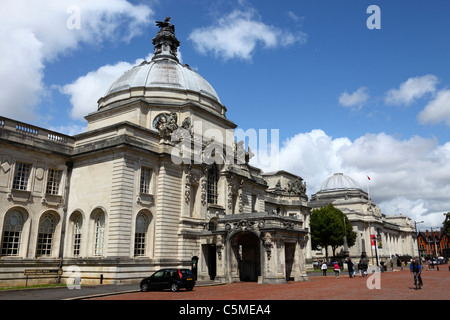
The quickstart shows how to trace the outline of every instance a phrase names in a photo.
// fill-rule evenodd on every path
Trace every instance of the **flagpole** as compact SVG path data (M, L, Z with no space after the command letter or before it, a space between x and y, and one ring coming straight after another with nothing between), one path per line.
M368 200L370 200L370 188L369 181L371 180L369 176L367 176L368 180L367 184L368 194Z

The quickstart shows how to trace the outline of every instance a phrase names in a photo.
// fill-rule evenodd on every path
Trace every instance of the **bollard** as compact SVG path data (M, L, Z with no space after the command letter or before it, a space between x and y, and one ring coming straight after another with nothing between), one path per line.
M100 284L103 284L103 274L101 274L100 277Z

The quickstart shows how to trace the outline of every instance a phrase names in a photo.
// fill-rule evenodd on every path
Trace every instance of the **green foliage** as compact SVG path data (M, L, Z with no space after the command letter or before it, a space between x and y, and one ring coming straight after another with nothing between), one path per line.
M445 214L446 218L445 216L445 221L443 223L443 227L446 233L450 233L450 212L448 212Z
M325 248L327 257L328 257L327 247L331 245L333 252L333 256L335 253L335 249L340 246L344 246L344 236L347 236L347 243L348 247L354 246L357 235L353 230L351 223L343 212L335 207L330 203L328 206L313 210L311 214L310 224L312 245L313 249L317 249L319 246Z

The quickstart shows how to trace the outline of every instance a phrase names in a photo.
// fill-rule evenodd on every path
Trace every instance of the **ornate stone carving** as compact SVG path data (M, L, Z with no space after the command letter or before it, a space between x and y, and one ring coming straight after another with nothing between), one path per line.
M288 181L287 186L287 191L290 193L300 194L304 194L306 191L306 182L304 183L302 183L302 179L300 178L298 178L293 182Z
M188 117L184 119L182 123L181 128L189 131L190 133L192 127L190 117L189 119Z
M259 235L260 233L260 229L264 227L266 223L262 220L249 220L243 219L238 222L226 223L225 228L228 232L233 233L241 231L252 231L257 234Z
M272 259L271 258L271 254L273 246L272 239L272 237L270 233L268 232L266 232L263 238L263 243L265 250L266 251L268 260Z
M205 206L207 202L207 178L206 174L207 172L207 168L202 178L201 179L201 202L202 206Z
M243 188L244 180L241 180L239 184L238 197L239 209L239 213L243 213Z
M283 221L283 224L286 229L294 229L294 223L289 221Z
M191 173L191 167L189 166L185 171L185 201L188 205L190 203L191 197L191 186L197 186L199 183L199 179L198 175L194 174Z
M222 260L222 252L224 245L222 240L223 240L221 235L217 235L216 240L216 249L219 261L220 260Z
M154 124L154 128L159 132L162 137L170 137L173 132L178 128L177 122L177 118L178 118L176 113L173 112L169 114L167 113L162 113L155 117Z
M248 147L248 151L245 151L244 142L245 141L240 141L236 144L235 142L235 150L234 150L236 161L237 159L237 164L244 165L245 168L246 166L250 160L250 159L254 157L254 153L250 150L250 147Z
M190 203L191 189L191 174L189 173L187 173L185 179L186 179L185 184L185 200L186 204L188 204Z
M151 40L154 45L154 59L161 55L169 55L178 62L177 54L177 50L180 44L179 40L175 37L175 27L170 23L171 17L166 17L164 21L156 21L156 24L160 29L154 39Z

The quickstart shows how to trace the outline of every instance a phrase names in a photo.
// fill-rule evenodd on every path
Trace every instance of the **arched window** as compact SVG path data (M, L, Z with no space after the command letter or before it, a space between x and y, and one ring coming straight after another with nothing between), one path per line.
M207 175L207 203L216 204L217 204L218 188L217 190L218 174L218 169L216 164L212 164L214 165L208 170Z
M140 213L137 217L136 220L135 237L134 252L134 256L145 256L146 250L147 235L149 222L148 223L148 219L144 214Z
M208 224L208 230L211 231L215 231L217 228L217 219L214 218L210 220Z
M37 244L37 248L36 255L39 256L50 256L52 253L52 249L55 230L55 220L53 216L49 214L45 214L41 219L39 224Z
M103 254L104 241L105 231L105 217L104 213L99 213L95 219L94 247L94 256L102 256Z
M81 214L78 214L75 219L73 225L73 256L77 258L80 254L81 242L81 236L83 220Z
M3 228L2 247L1 256L15 256L19 255L19 249L24 220L22 214L17 211L10 211L5 217Z

